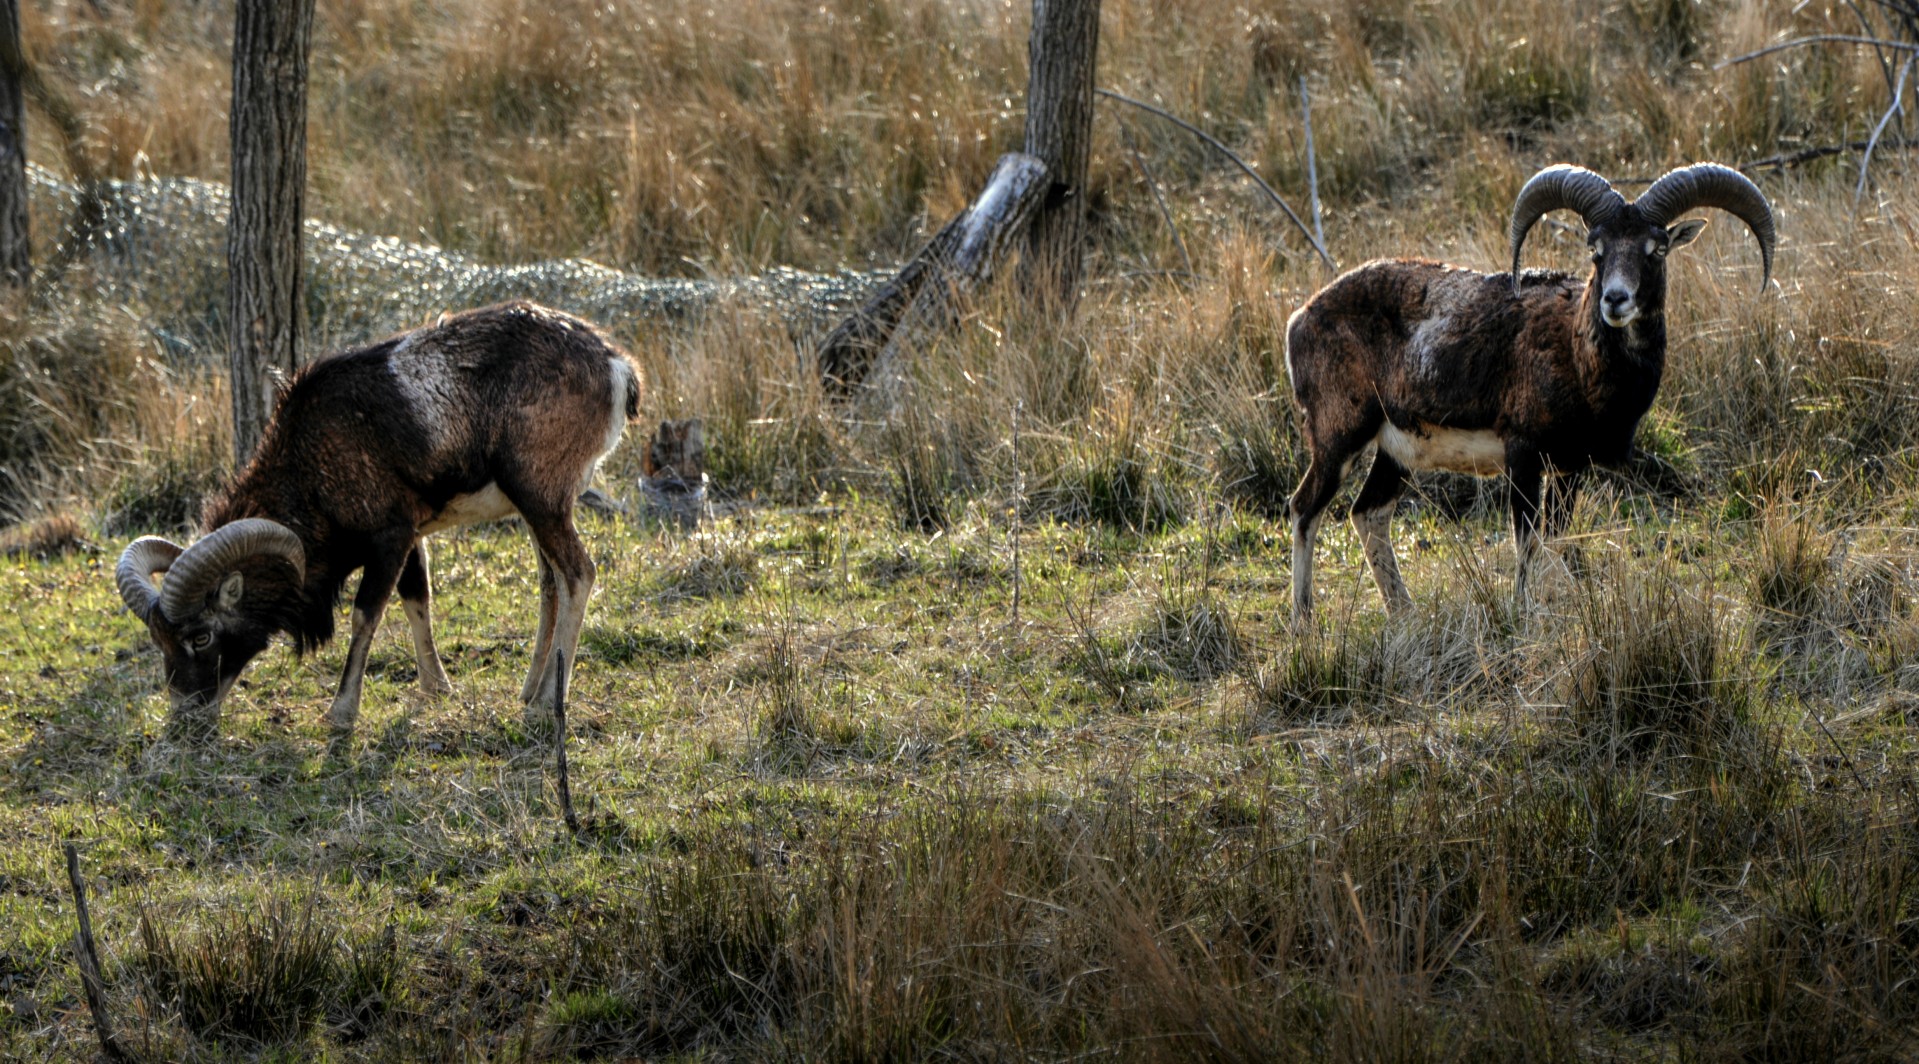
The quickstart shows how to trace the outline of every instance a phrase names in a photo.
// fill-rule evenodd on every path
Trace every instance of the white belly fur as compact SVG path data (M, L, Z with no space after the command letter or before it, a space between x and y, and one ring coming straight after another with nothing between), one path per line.
M1376 439L1380 449L1411 471L1440 470L1484 476L1498 475L1505 469L1505 449L1503 441L1493 432L1484 430L1462 430L1422 426L1423 435L1415 435L1388 423L1382 429Z
M517 513L516 509L495 484L491 482L477 492L456 496L440 511L427 520L419 530L423 535L454 527L499 519Z

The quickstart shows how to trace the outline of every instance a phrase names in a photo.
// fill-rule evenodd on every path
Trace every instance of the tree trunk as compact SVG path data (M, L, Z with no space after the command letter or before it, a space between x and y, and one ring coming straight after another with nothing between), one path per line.
M1076 306L1082 274L1086 185L1093 127L1095 70L1100 8L1100 0L1033 0L1033 21L1030 39L1025 151L1045 164L1052 185L1028 232L1022 268L1023 279L1040 303L1068 315Z
M232 173L228 242L228 323L236 464L244 464L254 451L275 402L276 374L290 374L297 365L297 344L303 325L302 243L307 65L314 0L236 0L230 133Z
M0 283L24 287L31 278L31 253L29 236L28 191L25 164L25 130L22 88L26 65L20 40L18 0L0 0Z

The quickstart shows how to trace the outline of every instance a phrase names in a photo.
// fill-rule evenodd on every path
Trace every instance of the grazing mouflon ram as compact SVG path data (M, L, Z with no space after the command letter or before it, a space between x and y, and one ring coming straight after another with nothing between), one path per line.
M162 654L174 725L205 733L216 725L220 703L245 665L283 631L301 653L329 641L343 584L355 569L363 573L353 601L351 642L329 720L336 732L350 732L356 719L368 652L385 606L397 587L411 631L421 686L431 694L449 690L432 637L426 534L519 513L537 547L541 587L540 615L522 700L550 710L561 696L596 570L573 525L574 500L637 411L640 379L625 355L580 319L522 301L447 316L435 324L315 361L293 376L251 462L203 511L204 536L187 548L151 535L129 545L117 564L116 581L129 610L144 621Z
M1556 473L1545 494L1545 533L1556 536L1569 518L1581 475L1593 463L1616 465L1630 457L1635 429L1659 388L1666 352L1666 256L1696 238L1706 222L1679 216L1705 206L1726 210L1749 226L1760 246L1766 284L1776 241L1771 207L1752 182L1728 167L1706 162L1670 171L1629 203L1600 175L1576 166L1555 165L1531 177L1517 198L1509 231L1513 273L1488 274L1429 261L1393 260L1370 262L1335 279L1290 317L1287 332L1286 364L1311 462L1291 500L1295 623L1305 622L1312 610L1312 553L1319 520L1361 451L1376 444L1376 457L1350 514L1389 612L1410 604L1389 537L1389 522L1411 471L1438 470L1508 477L1516 553L1515 599L1523 608L1545 473ZM1547 271L1519 272L1520 252L1528 232L1543 215L1558 208L1576 212L1585 223L1593 267L1588 279Z

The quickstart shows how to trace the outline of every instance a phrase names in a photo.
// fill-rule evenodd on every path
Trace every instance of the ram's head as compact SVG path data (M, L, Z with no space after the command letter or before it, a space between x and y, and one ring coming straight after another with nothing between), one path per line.
M129 610L144 622L162 655L173 726L209 730L217 720L219 706L246 664L267 647L274 633L286 629L288 613L298 601L306 567L302 541L286 527L269 520L255 518L228 523L186 548L160 537L142 537L125 548L116 568L116 583Z

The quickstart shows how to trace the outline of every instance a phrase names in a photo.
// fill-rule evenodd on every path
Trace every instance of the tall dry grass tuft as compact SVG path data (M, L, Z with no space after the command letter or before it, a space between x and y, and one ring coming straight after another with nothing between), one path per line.
M644 870L624 901L573 923L566 931L567 976L540 1018L534 1041L541 1054L557 1058L685 1052L785 1024L795 1003L796 959L791 949L808 900L794 896L742 850L706 847L702 861L653 865Z
M1812 513L1791 511L1781 503L1768 508L1758 529L1757 555L1749 580L1749 598L1772 628L1784 630L1802 629L1816 620L1831 589L1838 545L1831 536L1820 530Z
M1161 578L1131 640L1130 656L1146 663L1156 672L1201 684L1234 671L1248 656L1248 641L1227 600L1207 585L1205 572L1194 573L1184 564Z
M361 940L341 930L317 910L315 897L298 901L283 896L270 898L261 907L215 916L204 928L183 934L173 926L174 918L144 908L139 923L141 950L136 962L157 1018L177 1017L196 1037L267 1045L297 1041L323 1019L345 1036L363 1034L404 999L403 966L390 925L384 934Z
M12 298L0 306L0 513L17 518L49 506L98 504L107 515L130 514L128 522L107 521L112 527L169 527L197 518L200 497L222 476L227 412L222 384L206 371L170 366L163 346L142 328L132 308L100 304L39 307Z
M965 493L974 486L979 453L974 441L967 439L967 429L976 427L940 417L925 403L908 402L898 415L877 431L879 451L888 472L887 498L899 528L931 534L954 525Z
M1712 587L1688 588L1669 561L1642 567L1616 563L1584 584L1577 606L1580 640L1567 681L1566 702L1576 727L1591 741L1607 749L1644 753L1677 751L1704 754L1739 736L1750 722L1750 692L1728 667L1737 658Z
M1030 497L1037 514L1071 523L1093 522L1120 531L1153 535L1185 523L1192 509L1185 472L1168 454L1162 440L1153 438L1153 429L1137 421L1129 404L1101 422L1080 428L1085 435L1060 449L1058 461L1034 487Z
M779 503L812 503L822 491L840 486L847 478L848 427L827 401L811 365L784 326L765 308L727 306L716 309L690 331L674 330L669 323L620 323L630 329L644 329L629 344L644 377L642 425L667 417L699 416L703 419L707 469L719 491ZM639 447L622 447L606 465L610 474L626 480L639 476Z
M1919 855L1897 822L1910 813L1910 784L1889 798L1866 823L1828 821L1837 810L1816 807L1794 820L1794 830L1830 841L1824 853L1806 849L1791 853L1778 885L1753 919L1738 930L1714 991L1715 1006L1725 1014L1729 1037L1717 1055L1727 1059L1891 1059L1910 1051L1914 1024L1919 1022L1919 995L1913 991L1908 974L1919 944L1908 905L1919 885Z

